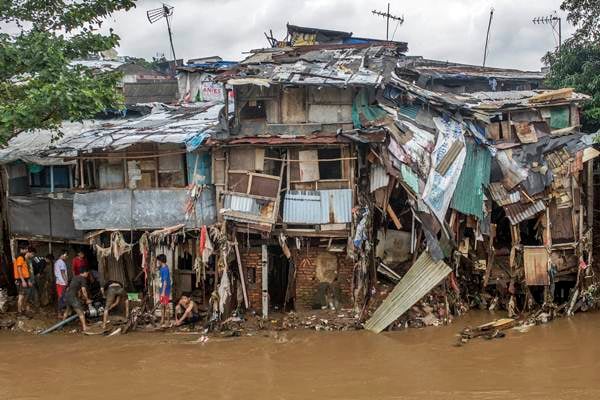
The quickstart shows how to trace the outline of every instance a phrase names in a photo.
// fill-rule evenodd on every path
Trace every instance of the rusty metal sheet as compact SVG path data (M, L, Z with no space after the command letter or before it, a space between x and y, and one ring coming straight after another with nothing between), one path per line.
M493 182L488 185L488 190L492 198L498 205L503 206L516 203L521 200L521 195L520 191L516 190L517 191L508 192L501 182Z
M525 278L527 285L538 285L545 286L550 284L548 273L548 264L549 256L548 252L544 246L524 246L524 262Z
M535 216L546 209L544 201L539 200L534 203L517 203L508 205L504 207L505 212L511 224L514 225L531 218Z
M274 198L278 198L279 186L279 177L275 177L271 178L257 175L253 175L250 190L250 194L254 195Z

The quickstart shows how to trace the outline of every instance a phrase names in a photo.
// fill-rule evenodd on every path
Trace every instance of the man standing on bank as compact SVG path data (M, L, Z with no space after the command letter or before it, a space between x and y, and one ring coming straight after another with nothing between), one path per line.
M88 306L91 302L87 289L87 278L89 274L88 269L81 269L79 275L73 277L65 292L64 298L67 307L63 316L63 320L69 317L73 311L78 315L83 331L87 331L87 326L83 307L78 295L81 292L83 299Z
M167 314L170 301L171 287L171 283L169 267L166 263L166 258L165 254L161 254L156 257L157 262L157 266L159 269L159 274L161 283L160 288L161 319L161 327L166 327L165 322L168 318Z
M14 260L14 275L15 283L18 289L17 310L18 315L24 315L26 311L29 307L27 303L27 297L29 297L29 292L31 288L31 275L28 263L34 255L36 251L31 247L20 249L20 255Z
M68 255L68 250L65 249L61 251L61 254L54 264L54 273L56 286L57 298L57 308L59 315L64 307L64 293L67 287L68 281L67 265L66 262Z

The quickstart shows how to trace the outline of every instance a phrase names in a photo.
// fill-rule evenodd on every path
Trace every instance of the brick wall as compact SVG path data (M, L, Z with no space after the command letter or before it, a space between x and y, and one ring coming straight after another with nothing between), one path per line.
M240 256L242 264L245 268L246 280L246 285L251 309L260 310L262 306L262 257L261 248L248 248L240 247ZM254 283L250 282L250 278L252 274L255 276Z
M295 305L297 310L308 309L313 306L320 283L317 277L317 258L320 253L326 253L326 250L314 248L315 249L303 250L293 256L297 270L296 273L296 298ZM257 311L261 309L262 303L262 257L261 248L246 248L240 247L240 255L242 263L245 269L247 289L251 308ZM349 306L351 303L351 282L353 267L352 261L346 258L344 253L334 255L337 259L337 269L335 285L339 287L341 294L340 302L342 306ZM253 270L254 272L255 281L251 284L250 279Z
M322 252L326 252L325 249L300 250L299 254L294 255L295 264L297 269L296 276L296 300L295 304L297 309L308 309L313 306L320 282L317 278L317 256ZM341 292L340 304L347 307L351 302L351 282L353 267L352 261L346 258L345 253L336 254L337 260L337 271L335 284L338 286Z

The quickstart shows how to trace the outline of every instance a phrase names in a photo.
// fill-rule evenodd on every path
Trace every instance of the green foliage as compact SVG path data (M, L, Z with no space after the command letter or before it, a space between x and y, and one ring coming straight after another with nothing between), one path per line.
M561 9L568 12L567 20L578 28L572 40L579 42L592 42L600 40L600 0L564 0L561 5Z
M568 41L562 47L561 52L549 53L546 57L546 61L550 66L550 70L547 77L547 84L553 88L572 87L577 91L591 96L591 100L585 104L583 111L583 121L584 130L589 131L597 131L600 127L600 46L595 43L576 43L573 41Z
M585 106L583 110L583 130L590 132L600 130L600 0L564 0L560 8L568 13L567 20L577 27L577 32L563 44L561 50L549 53L544 58L544 62L550 67L546 82L548 86L556 88L571 87L577 91L590 95L591 99Z
M102 110L119 107L123 99L116 89L120 76L115 73L103 73L80 66L71 65L71 60L84 59L118 45L119 37L111 31L106 36L97 32L104 18L119 10L127 10L135 6L133 0L0 0L0 27L12 33L0 33L0 143L23 130L39 128L57 129L63 120L78 121L92 117Z

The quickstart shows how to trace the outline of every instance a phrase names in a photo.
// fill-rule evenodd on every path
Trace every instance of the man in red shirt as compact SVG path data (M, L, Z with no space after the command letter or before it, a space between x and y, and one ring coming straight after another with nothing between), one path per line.
M77 276L81 274L81 270L87 270L88 268L88 263L82 250L80 250L77 254L77 256L73 258L72 262L72 266L73 276Z

